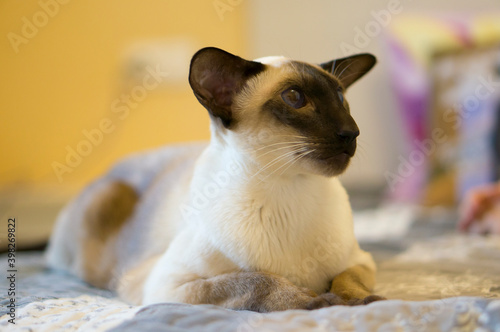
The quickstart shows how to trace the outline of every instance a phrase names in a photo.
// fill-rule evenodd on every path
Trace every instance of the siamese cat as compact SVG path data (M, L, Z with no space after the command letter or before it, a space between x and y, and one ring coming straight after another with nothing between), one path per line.
M279 57L268 57L250 61L212 47L199 50L191 59L189 82L197 99L207 109L211 119L211 139L209 143L176 146L133 156L119 163L107 174L90 185L60 213L47 252L48 266L66 270L95 286L112 289L123 299L134 304L169 302L218 305L227 308L266 312L290 309L312 309L341 304L350 305L365 304L385 298L371 294L374 285L375 265L370 254L361 250L354 236L350 203L345 190L337 178L347 167L356 150L356 141L359 131L344 95L346 89L374 66L376 58L369 54L360 54L315 65Z

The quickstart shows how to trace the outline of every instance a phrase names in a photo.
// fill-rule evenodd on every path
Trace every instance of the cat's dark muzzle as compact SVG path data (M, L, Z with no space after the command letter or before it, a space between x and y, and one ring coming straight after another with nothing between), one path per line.
M315 153L308 154L308 157L312 159L324 168L325 174L332 175L342 173L346 169L349 164L350 160L354 155L356 150L356 141L355 139L349 142L338 142L330 144L317 144Z
M322 144L318 150L317 158L325 160L330 159L339 156L344 155L349 158L353 157L355 153L357 144L355 139L348 142L344 142L332 144Z
M356 140L355 140L351 142L350 142L346 148L344 149L343 153L347 154L349 157L353 157L355 153L357 146Z

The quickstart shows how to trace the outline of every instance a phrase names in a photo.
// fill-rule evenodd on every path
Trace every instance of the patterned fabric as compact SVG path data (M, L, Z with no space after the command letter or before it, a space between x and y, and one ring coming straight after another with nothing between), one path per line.
M20 330L61 331L106 331L120 323L125 319L131 318L139 308L134 308L116 299L109 299L98 296L82 295L75 298L69 298L51 299L38 302L33 302L20 309L17 315L15 328ZM1 319L0 328L13 328L13 325Z
M41 331L133 331L144 330L195 331L373 331L500 331L500 238L458 235L453 232L453 219L439 213L421 216L419 221L411 222L406 229L401 229L395 234L386 222L390 216L380 215L386 213L391 215L395 224L402 218L416 219L392 209L386 211L378 209L373 215L371 228L379 228L377 237L364 237L362 228L357 231L360 238L365 238L361 245L373 253L379 265L376 293L388 297L388 301L375 302L367 306L351 307L338 306L312 311L295 310L265 314L229 310L209 305L192 305L168 303L145 306L133 307L115 298L111 292L94 288L71 276L44 269L42 252L18 253L17 258L18 272L16 282L16 325L10 325L7 305L10 300L5 292L1 293L0 304L0 330ZM7 289L7 278L0 278L0 288ZM6 262L6 255L1 255L0 263ZM364 213L362 218L369 219L369 213Z

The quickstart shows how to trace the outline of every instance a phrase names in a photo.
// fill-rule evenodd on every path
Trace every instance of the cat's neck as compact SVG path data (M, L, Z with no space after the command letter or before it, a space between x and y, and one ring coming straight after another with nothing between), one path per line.
M221 135L212 139L206 152L205 158L205 166L209 169L212 174L217 173L225 173L231 175L231 181L238 185L241 190L260 191L272 192L286 190L289 188L308 190L313 187L317 188L327 184L328 180L322 176L304 172L296 172L291 168L283 167L280 169L267 167L257 163L253 159L251 153L234 146L230 140L226 137Z
M196 176L196 184L191 188L196 188L196 199L201 200L200 195L207 201L199 215L204 215L204 224L213 227L220 227L218 234L227 234L235 229L250 227L255 230L259 228L264 234L273 227L289 234L302 234L309 232L317 235L325 222L330 220L330 216L335 213L343 215L347 215L349 208L346 194L337 179L329 179L319 175L303 173L269 174L264 175L260 172L260 167L249 160L249 156L239 149L232 149L228 146L222 147L212 142L200 159L202 168Z

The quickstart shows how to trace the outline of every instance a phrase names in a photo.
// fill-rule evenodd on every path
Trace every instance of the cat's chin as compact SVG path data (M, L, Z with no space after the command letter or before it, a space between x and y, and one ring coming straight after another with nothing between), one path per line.
M328 177L332 177L340 175L347 169L350 163L352 156L346 153L342 153L323 159L319 159L315 158L308 161L308 168L310 172L320 175Z

